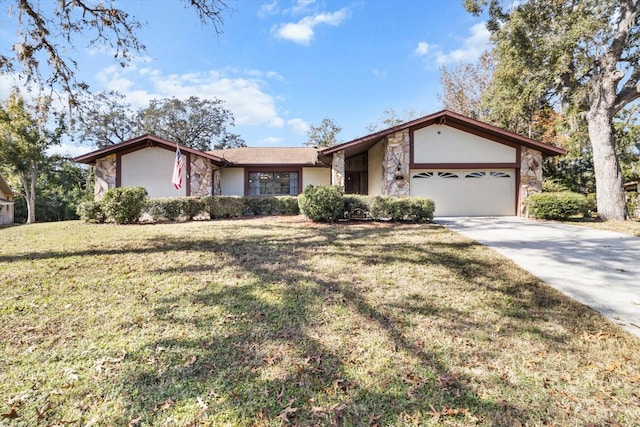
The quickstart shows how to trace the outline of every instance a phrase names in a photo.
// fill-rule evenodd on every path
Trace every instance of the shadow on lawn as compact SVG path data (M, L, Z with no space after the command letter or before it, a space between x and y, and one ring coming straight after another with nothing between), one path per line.
M141 373L139 364L131 365L131 370L123 373L122 384L130 395L130 414L143 414L144 421L154 424L163 420L163 407L187 399L204 401L200 415L227 411L230 423L278 424L282 422L304 425L386 425L396 423L422 423L441 417L453 417L463 424L478 422L491 425L509 425L540 421L525 407L478 396L475 378L461 376L443 351L408 334L410 327L394 313L398 311L419 315L426 319L445 320L452 337L490 335L496 326L489 321L471 320L466 313L417 295L405 295L397 304L372 305L370 285L353 283L346 272L317 269L304 264L302 254L313 252L324 257L342 256L357 269L364 257L366 265L408 263L445 267L451 276L466 278L473 288L487 286L502 279L494 261L464 255L463 249L473 249L473 242L450 243L432 240L422 243L389 243L374 251L365 249L399 231L393 227L311 227L301 235L287 226L274 225L272 233L238 241L232 239L158 240L151 246L159 251L201 251L226 258L238 272L240 283L217 283L212 265L205 263L162 269L162 273L212 272L214 279L204 287L185 291L184 297L195 307L195 315L182 316L173 297L157 302L154 315L169 328L179 322L192 330L191 336L159 339L129 354L133 360L141 360L158 349L165 349L154 360L168 368L160 375L153 369ZM519 319L535 317L540 310L564 304L557 293L528 276L520 282L489 290L509 300L502 309L505 315ZM359 350L332 341L348 341L362 332L382 336L386 343L379 349L380 357L390 357L391 374L373 370L355 380L354 372L369 369L357 355ZM323 307L333 310L340 307L350 314L350 324L323 326ZM558 312L558 321L568 328L589 328L588 324L577 325L568 313L582 310L578 306ZM553 346L563 346L563 333L536 332ZM483 348L476 351L489 361L497 349ZM278 297L272 301L260 296L267 287ZM502 334L521 334L515 325ZM439 227L429 226L435 235L443 232ZM476 350L470 349L467 358L472 359Z
M566 335L596 329L593 315L588 309L571 303L530 276L504 278L504 259L480 258L472 252L480 246L472 241L441 238L447 231L437 226L308 226L274 223L266 230L259 224L229 222L216 228L216 236L166 237L149 240L143 247L78 251L71 253L46 252L19 256L27 259L88 255L146 254L186 251L209 255L191 263L156 269L155 274L203 275L207 281L185 288L181 294L155 300L150 307L161 329L182 331L141 341L138 348L130 348L118 380L130 406L117 424L125 425L139 416L142 424L157 425L165 421L168 409L190 400L196 408L187 409L195 426L212 414L229 414L222 422L233 424L365 425L424 424L440 417L464 424L506 425L542 423L543 418L518 402L499 401L480 394L477 385L484 380L460 373L456 361L480 358L485 370L499 351L511 350L493 346L496 324L422 292L403 292L400 279L428 287L431 280L451 281L450 293L485 292L493 308L503 316L501 339L518 336L527 328L549 347L573 350L566 342ZM452 340L466 340L474 345L456 347L462 354L454 355L414 333L410 318L435 330L435 335L449 335ZM374 295L380 284L366 282L373 267L397 265L400 269L387 286L398 298L380 299ZM227 270L236 272L236 280L225 284L216 278L217 259L224 259ZM440 269L443 273L438 278L401 275L414 266L419 274L424 266ZM553 331L536 326L549 316L565 330ZM425 239L396 239L401 233L425 233ZM238 225L256 231L247 237L235 238ZM339 265L307 262L313 256L325 261L340 257ZM557 402L550 401L543 409L552 420ZM376 359L386 360L388 371L376 366ZM364 342L369 348L350 347ZM370 341L357 341L366 335Z

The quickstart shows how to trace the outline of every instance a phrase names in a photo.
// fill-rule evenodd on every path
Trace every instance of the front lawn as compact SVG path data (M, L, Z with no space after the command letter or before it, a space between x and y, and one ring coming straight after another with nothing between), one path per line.
M640 417L640 341L585 307L569 300L487 248L436 225L353 224L318 225L299 217L264 218L152 225L115 226L62 222L0 229L0 425L144 426L293 425L461 425L507 426L528 425L639 425Z

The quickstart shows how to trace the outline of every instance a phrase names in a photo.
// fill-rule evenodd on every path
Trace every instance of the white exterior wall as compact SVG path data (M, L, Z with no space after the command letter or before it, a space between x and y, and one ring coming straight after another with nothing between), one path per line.
M245 186L245 177L244 168L224 168L220 170L221 174L221 195L226 196L244 196Z
M181 190L176 190L172 182L172 177L175 158L175 152L157 147L148 147L122 156L121 161L121 186L125 187L136 186L146 187L149 197L177 197L186 196L187 187L186 176L186 155L185 158L185 165L183 169L183 184Z
M383 168L382 164L383 160L383 142L379 142L368 150L368 195L373 196L381 195L383 186Z
M476 136L445 125L433 125L414 131L414 163L513 163L517 162L515 148Z
M307 187L308 185L319 186L326 186L331 185L331 169L322 167L304 167L302 170L302 186ZM301 193L304 188L301 188Z

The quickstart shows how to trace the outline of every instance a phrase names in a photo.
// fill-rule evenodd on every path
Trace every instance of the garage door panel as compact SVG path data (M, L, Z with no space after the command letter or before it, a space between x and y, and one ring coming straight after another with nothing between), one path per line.
M434 200L436 207L435 216L479 216L514 215L516 191L515 186L515 169L502 169L488 170L414 170L411 174L411 195L427 197Z

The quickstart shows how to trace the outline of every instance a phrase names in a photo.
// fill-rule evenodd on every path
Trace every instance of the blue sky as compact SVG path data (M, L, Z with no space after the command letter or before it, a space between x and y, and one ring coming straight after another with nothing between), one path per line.
M454 67L458 62L473 62L488 45L489 35L481 18L475 17L465 11L461 0L380 0L358 1L306 0L227 0L234 11L224 15L223 34L217 37L213 29L202 25L193 11L177 0L121 0L118 5L146 24L139 37L147 49L125 69L116 64L111 53L79 45L69 55L78 62L78 75L90 84L92 91L115 90L125 94L134 108L143 107L153 98L198 96L223 99L236 118L236 127L230 130L238 134L251 146L301 146L306 140L308 125L318 125L324 117L329 117L343 128L338 138L347 141L367 134L369 125L378 122L386 109L394 109L400 116L411 110L420 115L432 113L443 108L437 96L441 91L439 66ZM0 18L2 45L9 39L5 15ZM78 147L71 144L61 148L73 155L88 151L86 147ZM6 77L1 81L0 94L5 98L8 86Z

